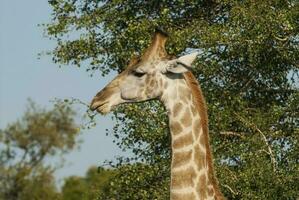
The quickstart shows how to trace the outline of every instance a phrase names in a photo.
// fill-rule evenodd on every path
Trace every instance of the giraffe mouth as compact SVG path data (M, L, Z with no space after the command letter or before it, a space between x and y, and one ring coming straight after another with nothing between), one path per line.
M92 111L98 110L97 111L102 114L106 114L110 112L111 109L107 101L105 102L101 102L96 100L98 99L94 99L91 103L90 108Z

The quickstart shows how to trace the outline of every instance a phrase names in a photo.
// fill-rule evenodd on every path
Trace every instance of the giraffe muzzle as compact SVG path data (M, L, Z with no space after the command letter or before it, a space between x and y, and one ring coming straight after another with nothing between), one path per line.
M108 101L101 101L99 98L95 97L94 98L92 101L90 105L90 109L93 111L97 110L99 113L104 114L108 113L110 111L108 103Z

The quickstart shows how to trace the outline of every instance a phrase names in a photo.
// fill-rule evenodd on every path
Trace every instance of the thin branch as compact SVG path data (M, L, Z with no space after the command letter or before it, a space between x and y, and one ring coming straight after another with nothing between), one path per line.
M286 41L290 38L287 37L283 38L277 37L279 36L274 36L274 38L280 41Z
M273 171L276 172L277 166L277 162L273 153L271 146L268 141L265 135L257 126L257 125L251 122L250 122L241 116L236 113L234 113L239 119L239 120L245 124L246 124L251 128L255 130L262 136L263 140L265 143L268 149L267 153L270 157L273 168Z
M269 155L271 159L272 165L273 163L273 169L275 173L277 166L277 162L275 158L271 147L270 146L270 145L266 137L262 131L256 127L256 130L260 133L263 138L264 141L268 148Z
M221 185L229 190L230 190L231 193L235 195L239 194L237 193L239 192L235 192L229 185L225 184L221 184Z
M231 131L224 131L219 133L221 134L219 135L232 136L236 136L241 138L245 138L245 136L241 133L239 133Z

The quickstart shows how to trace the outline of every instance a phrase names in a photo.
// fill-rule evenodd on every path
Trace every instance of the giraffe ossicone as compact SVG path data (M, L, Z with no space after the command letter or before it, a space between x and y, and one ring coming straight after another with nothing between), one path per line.
M159 99L168 111L172 150L170 197L171 200L222 200L224 198L219 189L217 180L214 174L211 150L209 145L208 124L207 112L205 102L199 85L196 79L190 71L192 64L196 58L197 53L193 53L176 58L169 56L165 49L165 44L167 39L167 35L161 31L156 31L150 45L139 59L133 59L124 71L117 76L94 97L91 104L91 109L104 114L109 112L116 106L123 103L131 103L155 99Z

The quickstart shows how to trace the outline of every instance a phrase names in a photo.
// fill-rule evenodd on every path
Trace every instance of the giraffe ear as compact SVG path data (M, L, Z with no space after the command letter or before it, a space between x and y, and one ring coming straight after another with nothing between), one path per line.
M196 58L198 54L197 52L186 55L182 56L174 60L171 60L168 65L166 70L169 72L176 73L183 73L188 71L192 69L191 63L192 64Z

